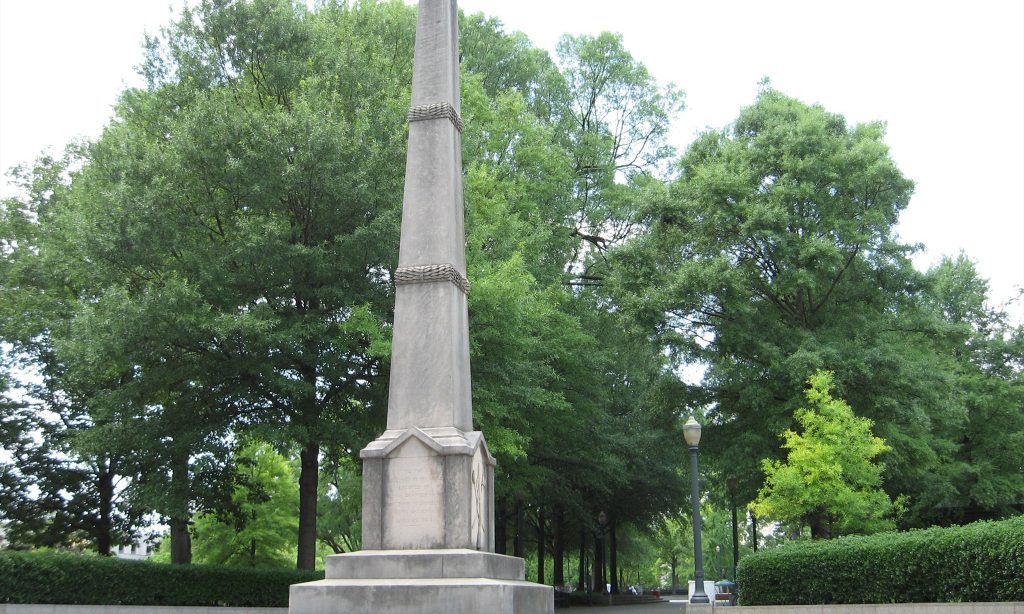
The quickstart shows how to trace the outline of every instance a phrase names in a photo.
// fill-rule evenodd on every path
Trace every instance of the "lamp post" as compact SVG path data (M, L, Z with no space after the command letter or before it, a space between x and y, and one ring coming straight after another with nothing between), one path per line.
M698 478L698 460L697 455L701 432L701 425L691 416L683 428L685 440L691 453L691 496L693 511L693 521L695 560L695 591L690 597L690 603L698 603L702 604L711 603L704 589L704 581L701 540L701 529L700 500Z
M605 573L604 531L607 523L607 514L602 510L598 515L598 526L595 531L594 583L596 592L603 594L606 586Z

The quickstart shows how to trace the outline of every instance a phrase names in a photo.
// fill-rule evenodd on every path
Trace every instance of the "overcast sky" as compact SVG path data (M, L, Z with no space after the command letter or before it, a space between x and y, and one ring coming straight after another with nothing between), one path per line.
M662 82L672 81L686 92L687 108L674 124L673 141L681 151L701 128L726 126L755 97L758 82L766 75L780 91L845 115L850 122L886 120L892 155L905 175L917 182L916 193L897 230L905 241L925 243L928 250L914 261L924 269L944 255L965 251L989 280L996 302L1007 301L1024 283L1024 3L1019 0L972 0L968 2L897 0L703 0L461 0L460 8L500 18L509 30L523 30L537 46L553 50L562 33L593 34L606 30L622 33L627 47ZM0 0L0 169L29 161L45 147L57 151L73 137L96 137L109 118L111 105L124 85L139 84L132 70L141 60L141 37L167 23L182 0ZM1024 322L1024 304L1011 309L1017 322Z

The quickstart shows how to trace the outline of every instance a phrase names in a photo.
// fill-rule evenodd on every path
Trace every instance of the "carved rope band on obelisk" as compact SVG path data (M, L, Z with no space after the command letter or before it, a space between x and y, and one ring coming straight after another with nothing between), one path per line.
M397 269L394 276L395 286L409 284L445 282L452 283L468 296L470 292L470 285L467 279L452 264L442 264L438 265L430 265L406 267Z
M462 121L458 113L450 103L445 102L420 105L411 107L408 116L408 121L411 122L435 119L449 119L460 134L463 128Z

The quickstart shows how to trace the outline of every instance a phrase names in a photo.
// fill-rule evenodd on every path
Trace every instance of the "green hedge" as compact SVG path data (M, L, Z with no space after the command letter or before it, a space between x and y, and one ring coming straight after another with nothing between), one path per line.
M172 565L95 556L42 552L0 551L0 603L43 604L208 606L259 607L288 607L288 586L295 583L323 579L323 572L194 565Z
M1024 515L1005 521L976 523L959 527L939 528L810 542L796 542L756 553L741 561L736 573L741 605L779 605L856 603L1024 601Z

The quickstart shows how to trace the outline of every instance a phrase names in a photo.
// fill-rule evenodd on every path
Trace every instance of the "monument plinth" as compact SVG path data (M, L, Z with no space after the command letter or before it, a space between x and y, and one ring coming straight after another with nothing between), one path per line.
M396 295L387 430L360 452L363 463L362 551L327 557L325 580L291 586L290 614L366 613L476 613L528 614L553 612L552 587L526 582L523 559L494 554L494 459L481 432L472 430L468 324L468 283L465 264L458 45L458 12L456 0L419 0L399 261L394 277Z

